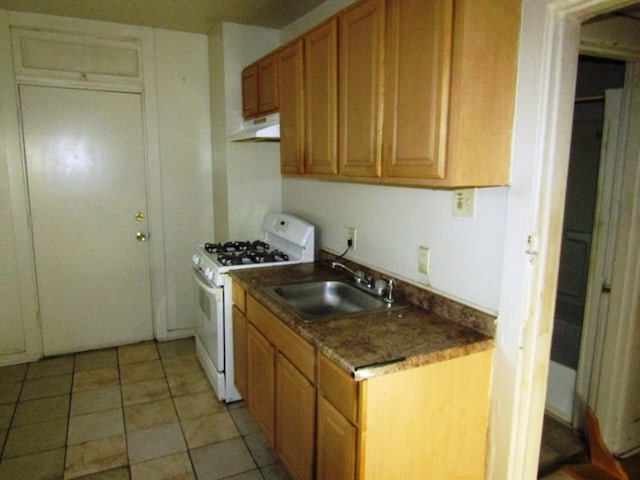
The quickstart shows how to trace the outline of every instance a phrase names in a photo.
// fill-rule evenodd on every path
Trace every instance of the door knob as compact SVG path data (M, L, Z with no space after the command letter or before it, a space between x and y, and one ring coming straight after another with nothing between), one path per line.
M141 232L137 232L136 237L137 240L141 242L142 242L146 241L147 237L145 233Z

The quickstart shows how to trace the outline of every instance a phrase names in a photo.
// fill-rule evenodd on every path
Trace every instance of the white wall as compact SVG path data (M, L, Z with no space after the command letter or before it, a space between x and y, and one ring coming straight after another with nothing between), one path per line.
M314 26L318 24L323 20L336 13L356 0L326 0L317 7L287 26L283 30L283 44L301 35Z
M211 58L213 73L217 86L223 85L223 91L213 91L211 100L214 110L214 128L226 128L224 135L219 131L213 133L214 147L215 195L226 207L216 205L215 241L261 238L260 226L266 212L281 210L281 180L279 166L279 143L229 142L226 136L242 127L242 116L241 72L244 67L278 47L281 40L280 31L272 29L228 23L223 23L212 31L210 42L217 50L217 55L222 55L223 61L218 57ZM224 104L224 118L220 118L220 109ZM227 195L217 196L225 190Z
M155 29L154 38L158 113L159 149L161 163L162 203L164 247L165 262L167 267L166 283L167 287L168 331L192 327L195 319L194 285L191 276L191 256L195 245L213 237L212 161L209 92L208 48L206 35Z
M0 283L0 333L0 356L4 355L20 353L25 351L25 337L23 329L23 318L21 308L21 298L18 279L17 251L14 235L14 221L12 209L11 192L9 177L9 168L7 160L7 152L5 148L6 137L2 119L3 115L0 114L0 227L0 270L1 274ZM3 106L0 102L0 113Z
M321 246L341 253L346 247L347 227L355 227L357 231L357 249L346 254L349 258L410 281L424 285L428 282L432 289L495 313L498 306L507 192L507 188L477 189L475 218L453 217L454 191L367 185L295 179L283 179L283 210L300 215L319 227L319 242ZM418 246L430 247L430 274L426 277L418 272Z

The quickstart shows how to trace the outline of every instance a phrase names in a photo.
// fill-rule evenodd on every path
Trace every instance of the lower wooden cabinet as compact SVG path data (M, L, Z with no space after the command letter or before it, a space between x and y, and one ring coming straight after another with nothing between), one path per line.
M355 476L357 427L352 424L334 407L320 394L318 400L317 433L317 480L353 480Z
M276 450L279 454L281 459L294 478L301 480L312 480L314 476L314 462L316 395L315 386L301 374L297 368L280 353L278 353L276 364Z
M248 387L247 386L248 381L247 372L247 319L243 312L234 304L232 311L233 319L233 330L234 366L234 381L236 388L243 398L247 398Z
M233 332L237 355L243 355L242 339L234 336L246 336L246 405L294 480L382 480L395 479L412 480L457 478L469 480L484 480L489 410L489 387L493 353L491 349L357 381L327 357L315 349L251 296L247 295L246 319L238 309L234 309L234 320L240 327Z
M269 442L273 445L275 441L275 421L274 417L275 407L275 350L273 346L253 325L249 324L247 331L247 351L248 392L247 396L248 406Z
M316 411L315 364L315 349L286 326L266 308L249 295L247 299L246 349L247 367L247 406L278 455L283 464L295 480L313 480L315 476L315 433ZM242 326L234 332L234 344L242 345L242 339L236 337L244 335ZM242 323L241 315L237 315L238 323ZM235 363L242 365L242 360Z

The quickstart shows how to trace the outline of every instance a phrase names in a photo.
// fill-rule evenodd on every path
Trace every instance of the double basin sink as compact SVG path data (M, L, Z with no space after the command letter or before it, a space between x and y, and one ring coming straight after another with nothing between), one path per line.
M303 283L272 286L267 289L282 301L304 320L308 322L350 314L383 310L406 305L402 303L388 303L381 298L365 292L353 285L340 281L330 280L328 281L318 281Z

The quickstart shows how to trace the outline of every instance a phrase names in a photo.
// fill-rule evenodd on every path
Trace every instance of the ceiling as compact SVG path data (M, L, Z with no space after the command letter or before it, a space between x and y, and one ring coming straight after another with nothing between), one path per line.
M310 11L326 0L0 0L0 9L97 20L136 25L141 25L207 34L214 23L222 21L281 29ZM586 25L612 19L640 20L640 4L637 3L626 8L591 19Z
M201 33L208 33L212 24L221 21L261 26L280 29L302 16L325 0L0 0L0 9L106 21Z

